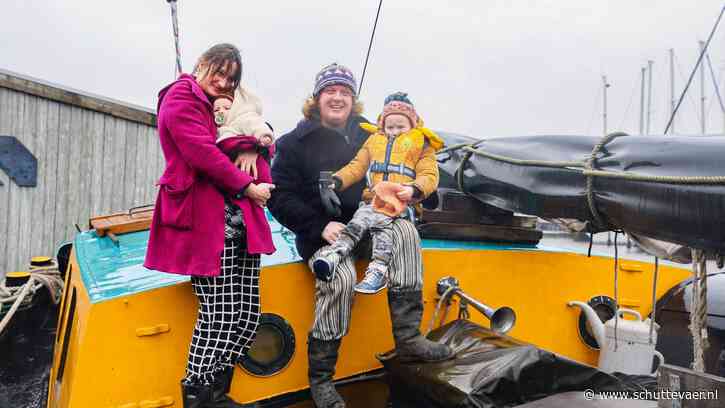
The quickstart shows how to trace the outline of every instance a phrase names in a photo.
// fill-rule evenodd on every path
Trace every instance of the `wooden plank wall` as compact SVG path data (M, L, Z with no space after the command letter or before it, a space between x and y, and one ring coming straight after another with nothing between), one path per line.
M153 203L156 195L155 183L163 169L163 158L153 124L123 118L108 112L103 112L0 86L0 135L16 136L38 159L38 187L19 187L0 169L0 180L4 185L0 187L0 278L8 271L26 269L30 258L35 255L54 255L59 244L72 239L76 230L75 223L85 230L90 216L126 210L130 207Z

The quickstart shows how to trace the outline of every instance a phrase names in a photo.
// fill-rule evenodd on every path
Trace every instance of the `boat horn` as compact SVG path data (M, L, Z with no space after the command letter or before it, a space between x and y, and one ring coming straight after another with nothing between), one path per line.
M449 276L440 279L437 283L437 292L440 297L448 293L448 296L456 295L461 298L461 303L467 303L484 315L490 322L490 328L495 332L501 334L505 334L514 327L516 319L516 314L512 308L505 306L495 309L477 300L466 293L460 288L458 280L455 277Z

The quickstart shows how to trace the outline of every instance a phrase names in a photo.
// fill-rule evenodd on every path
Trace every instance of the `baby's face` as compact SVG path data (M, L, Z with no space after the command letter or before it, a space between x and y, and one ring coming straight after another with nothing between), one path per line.
M385 134L389 137L396 137L401 134L411 130L411 125L409 120L406 116L399 114L391 114L385 118L384 126L384 130Z
M213 110L215 118L215 122L217 126L223 125L226 119L226 116L231 107L232 103L233 102L226 98L219 98L214 101Z

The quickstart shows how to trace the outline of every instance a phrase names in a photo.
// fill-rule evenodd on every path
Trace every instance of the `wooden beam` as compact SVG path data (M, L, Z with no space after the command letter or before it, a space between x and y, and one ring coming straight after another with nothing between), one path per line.
M150 126L156 126L156 115L154 111L146 108L76 90L7 71L0 69L0 87L9 89L90 110Z

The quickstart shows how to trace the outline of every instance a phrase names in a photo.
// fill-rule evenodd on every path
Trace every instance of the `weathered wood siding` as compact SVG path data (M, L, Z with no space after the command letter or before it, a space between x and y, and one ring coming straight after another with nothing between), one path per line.
M76 230L75 223L85 230L90 216L126 210L130 207L153 203L156 193L155 183L164 167L152 112L41 83L0 72L0 134L17 137L38 159L37 187L19 187L0 169L0 180L4 185L0 187L0 278L5 272L27 268L30 257L36 255L54 255L58 244L72 239ZM7 78L16 80L9 85Z

